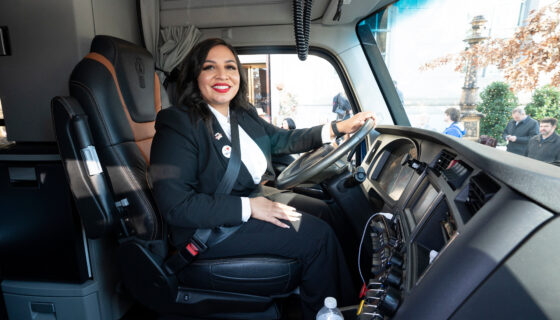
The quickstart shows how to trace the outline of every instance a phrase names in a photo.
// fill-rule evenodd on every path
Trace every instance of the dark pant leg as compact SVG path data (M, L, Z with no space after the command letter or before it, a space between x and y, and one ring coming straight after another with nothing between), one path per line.
M336 224L335 214L328 205L324 201L314 198L289 191L281 190L267 186L263 186L261 190L263 195L270 200L282 203L294 207L299 211L308 213L321 219L327 222L331 227Z
M357 294L347 287L351 282L342 251L333 231L325 222L313 216L304 213L300 221L292 222L286 222L292 226L288 229L281 228L269 223L260 220L250 219L235 233L227 239L201 254L199 258L213 258L260 254L272 254L297 259L301 262L303 271L300 292L305 319L313 319L318 311L322 307L324 298L328 296L336 297L340 306L345 305L352 296Z
M298 211L307 213L319 218L329 224L334 231L340 242L346 237L345 225L348 223L343 218L340 212L332 209L327 203L322 200L289 191L276 189L271 187L264 186L261 191L265 197L273 201L282 203L296 208Z
M362 282L357 271L357 264L359 240L356 236L343 212L336 208L331 206L322 200L289 191L276 189L271 187L264 186L261 193L266 197L271 200L289 205L296 208L299 211L308 213L321 219L328 223L334 231L341 246L344 253L347 269L356 271L350 275L352 279L352 284L348 283L347 286L351 288L359 288ZM356 301L349 301L352 303L357 303L357 292L355 296Z

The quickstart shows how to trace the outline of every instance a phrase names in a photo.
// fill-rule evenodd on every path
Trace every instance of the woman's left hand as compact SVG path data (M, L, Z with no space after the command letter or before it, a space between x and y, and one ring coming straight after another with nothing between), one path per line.
M373 119L374 129L376 125L376 118L374 112L361 112L356 114L347 120L341 121L336 124L339 132L348 134L356 131L362 127L368 119Z

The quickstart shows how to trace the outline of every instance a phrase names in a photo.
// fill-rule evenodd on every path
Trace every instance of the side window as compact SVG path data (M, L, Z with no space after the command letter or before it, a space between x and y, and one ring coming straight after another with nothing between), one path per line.
M336 119L346 119L352 115L352 109L345 92L341 81L334 67L326 59L311 54L305 62L299 61L296 54L266 54L264 55L239 55L243 66L243 70L248 79L249 93L249 99L263 118L275 125L280 126L284 123L285 126L300 128L309 127L326 123Z

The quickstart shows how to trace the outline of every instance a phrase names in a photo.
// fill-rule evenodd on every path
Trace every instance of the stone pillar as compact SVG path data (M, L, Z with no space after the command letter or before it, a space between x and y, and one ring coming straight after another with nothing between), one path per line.
M468 62L466 70L465 79L460 102L461 116L466 132L465 138L472 140L477 140L480 132L480 120L483 115L479 112L476 109L478 97L477 76L477 69L472 60ZM488 38L484 35L485 31L484 25L488 21L482 16L475 16L471 23L472 29L468 37L464 40L467 44L466 50Z

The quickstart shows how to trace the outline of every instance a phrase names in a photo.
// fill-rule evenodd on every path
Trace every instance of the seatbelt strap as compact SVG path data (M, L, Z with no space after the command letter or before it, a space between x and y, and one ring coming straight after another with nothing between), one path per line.
M231 140L232 144L232 151L231 155L226 171L219 184L217 190L216 188L215 194L229 194L231 191L238 175L240 169L241 161L240 145L239 132L239 128L236 113L230 109Z
M175 255L170 258L165 264L168 270L173 273L177 273L187 265L193 261L199 253L206 251L208 247L218 244L227 238L240 228L241 225L230 227L224 227L222 226L210 229L197 229L190 241ZM231 156L226 171L217 188L214 194L229 194L231 191L239 173L241 162L241 158L239 132L239 128L236 113L230 109L231 141L233 146Z
M230 109L231 140L232 144L232 152L226 171L219 184L214 194L229 194L232 190L240 170L241 162L240 142L239 133L239 128L236 113ZM216 244L224 240L236 231L241 225L230 227L219 227L211 229L198 229L193 236L199 244L204 243L208 247ZM205 251L208 248L204 248Z

